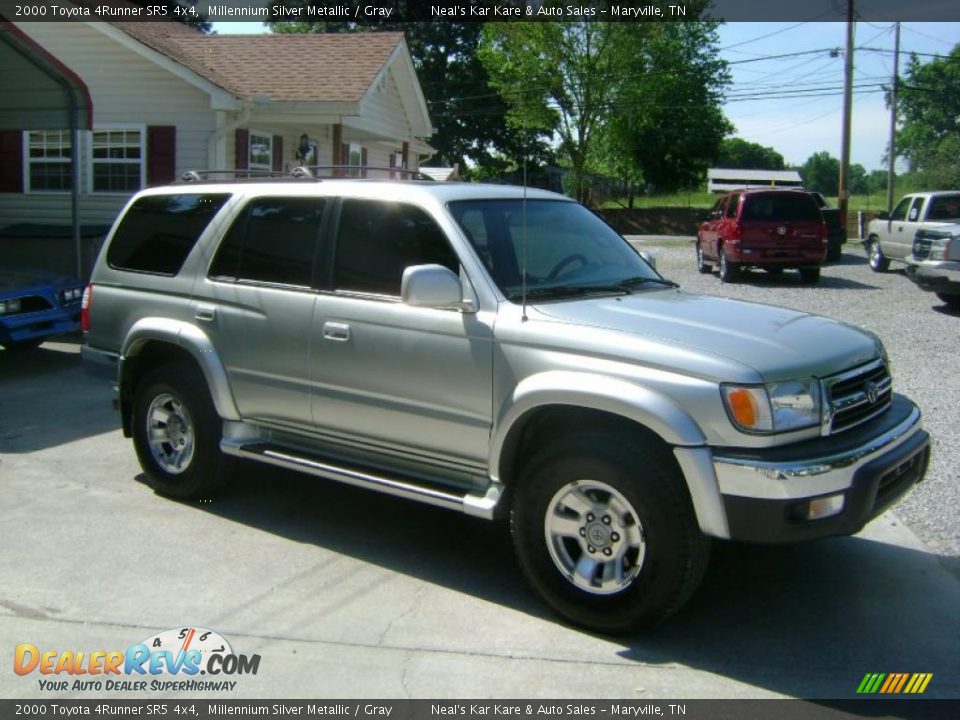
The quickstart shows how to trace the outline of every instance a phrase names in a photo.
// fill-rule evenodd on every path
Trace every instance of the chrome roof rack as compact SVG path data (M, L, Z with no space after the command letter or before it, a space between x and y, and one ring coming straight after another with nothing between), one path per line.
M195 183L222 179L233 180L251 180L255 181L283 177L283 172L257 169L207 169L203 170L189 170L181 174L178 183Z
M294 167L289 173L256 169L223 169L191 170L184 172L174 184L187 184L209 182L251 182L312 181L317 182L328 179L370 179L367 174L372 173L384 179L395 179L435 182L431 177L419 171L393 167L342 165L310 165Z
M291 171L290 176L297 178L310 178L319 180L326 178L347 178L367 179L367 174L371 172L378 173L384 173L389 179L402 179L417 180L433 182L433 178L419 171L396 167L371 166L367 165L341 165L318 165L298 166ZM363 177L357 178L356 173L361 173ZM324 172L331 174L320 174Z

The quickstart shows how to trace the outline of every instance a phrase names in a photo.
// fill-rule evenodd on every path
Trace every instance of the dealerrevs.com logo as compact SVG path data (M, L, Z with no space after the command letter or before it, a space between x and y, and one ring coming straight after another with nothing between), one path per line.
M215 631L198 627L183 627L162 632L130 646L125 650L71 650L43 649L32 643L19 644L15 647L13 668L16 674L25 677L37 674L40 691L233 691L238 683L230 677L257 674L261 658L259 654L247 655L235 653L227 640Z

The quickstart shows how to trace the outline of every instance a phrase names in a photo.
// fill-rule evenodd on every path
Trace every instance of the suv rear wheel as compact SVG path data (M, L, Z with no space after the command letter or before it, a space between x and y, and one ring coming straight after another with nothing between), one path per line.
M522 569L531 584L559 614L576 624L604 632L620 632L658 623L680 608L700 584L709 556L709 540L700 533L683 481L670 456L654 444L631 437L598 433L556 440L531 460L516 491L511 514L512 535Z
M222 423L213 405L206 383L196 368L183 364L158 366L147 373L137 386L134 395L133 420L133 439L138 458L152 488L162 494L178 498L206 498L222 487L227 477L229 464L219 449Z
M728 259L724 248L721 248L719 255L719 270L720 280L725 283L730 283L735 282L739 279L740 271L740 267L738 263L733 262Z

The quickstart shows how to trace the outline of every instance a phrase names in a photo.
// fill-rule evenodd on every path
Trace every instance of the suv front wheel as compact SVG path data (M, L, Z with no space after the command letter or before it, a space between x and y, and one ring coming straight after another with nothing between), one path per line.
M152 488L159 493L178 498L206 498L222 487L227 477L229 464L219 449L222 423L214 407L206 384L198 370L186 364L162 365L149 371L135 388L133 413L133 439L138 458Z
M699 530L683 481L670 456L652 443L625 436L594 434L558 439L530 461L517 488L512 506L511 529L520 564L530 583L559 614L578 625L605 632L621 632L658 623L681 607L700 583L709 557L709 541Z

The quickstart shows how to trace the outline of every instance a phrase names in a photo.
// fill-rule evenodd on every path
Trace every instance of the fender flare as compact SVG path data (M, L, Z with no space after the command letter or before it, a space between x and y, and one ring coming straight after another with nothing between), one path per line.
M212 400L219 416L226 420L241 420L231 391L226 371L210 339L200 328L187 322L167 318L149 317L140 319L132 326L125 339L121 352L119 374L121 385L123 381L125 359L138 356L142 348L150 341L159 341L173 345L187 352L194 360L202 372L209 388Z

